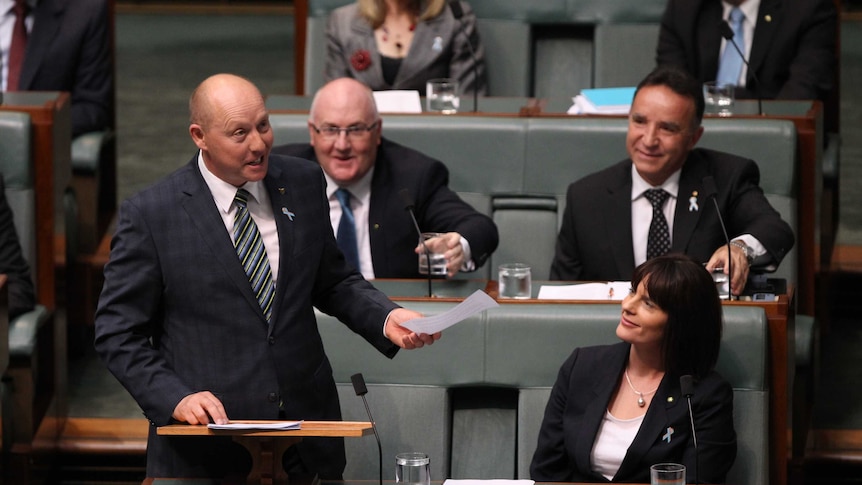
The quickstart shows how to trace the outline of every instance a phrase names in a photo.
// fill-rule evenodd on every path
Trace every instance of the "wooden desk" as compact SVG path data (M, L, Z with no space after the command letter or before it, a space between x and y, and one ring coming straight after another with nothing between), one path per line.
M172 436L230 436L249 451L252 458L252 468L245 483L288 483L288 477L282 466L281 457L287 449L297 443L304 437L360 437L372 434L371 422L317 421L303 421L301 429L291 430L213 430L204 425L186 425L178 424L159 427L156 434ZM277 421L234 421L240 423L271 423ZM157 478L152 481L157 483L161 480Z
M70 186L71 176L71 126L69 93L61 92L5 92L3 96L0 110L22 112L30 114L32 126L31 149L34 165L34 183L37 227L36 232L36 264L33 270L38 302L52 311L56 309L56 289L59 283L56 274L57 263L64 257L65 222L64 218L63 195Z

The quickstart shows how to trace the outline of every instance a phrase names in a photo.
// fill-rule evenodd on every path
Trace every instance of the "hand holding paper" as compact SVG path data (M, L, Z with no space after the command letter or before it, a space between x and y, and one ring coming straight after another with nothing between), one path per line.
M490 308L498 306L497 302L481 290L477 290L469 297L455 307L441 314L429 317L418 318L407 321L402 326L418 334L423 333L428 335L443 331L451 326L464 320L477 313Z

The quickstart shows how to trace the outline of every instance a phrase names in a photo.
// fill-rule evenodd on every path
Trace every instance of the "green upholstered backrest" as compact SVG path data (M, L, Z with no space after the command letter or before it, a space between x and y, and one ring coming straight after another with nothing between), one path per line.
M397 446L411 446L431 454L432 460L451 465L451 470L435 470L433 478L526 478L547 398L561 364L575 347L616 343L615 328L620 316L620 304L548 304L506 304L487 310L444 332L443 338L430 347L414 351L401 351L392 361L385 358L333 318L319 314L319 326L337 383L348 384L353 373L362 372L370 388L368 397L378 425L385 426ZM739 455L727 483L767 483L768 445L767 320L761 307L724 306L725 325L717 369L734 387L735 425L738 436ZM346 473L344 478L376 478L376 467L368 463L370 441L348 441L348 468L356 473ZM345 419L366 420L357 399L342 385L340 391ZM404 302L404 306L433 315L453 307L455 303L431 302ZM463 463L455 456L472 449L470 463ZM384 458L386 464L394 451L390 448ZM451 448L444 444L451 438Z
M3 175L5 186L5 195L13 213L16 228L24 256L32 268L35 267L36 250L35 233L36 222L35 217L34 166L31 159L31 119L29 114L20 112L0 111L0 171Z

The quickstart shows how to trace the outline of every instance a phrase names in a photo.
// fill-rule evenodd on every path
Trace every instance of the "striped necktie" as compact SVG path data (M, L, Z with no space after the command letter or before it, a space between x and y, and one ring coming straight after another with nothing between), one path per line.
M272 314L272 306L275 289L270 265L259 229L248 211L247 203L250 193L244 189L238 189L234 199L237 209L234 219L234 243L238 256L249 279L252 288L263 312L267 322L269 322Z

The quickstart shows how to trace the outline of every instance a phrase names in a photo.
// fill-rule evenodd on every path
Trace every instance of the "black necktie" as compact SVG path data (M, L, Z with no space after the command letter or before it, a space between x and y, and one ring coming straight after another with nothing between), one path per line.
M666 219L663 212L663 206L670 194L662 189L650 189L645 192L645 197L651 202L653 209L653 215L649 230L647 246L647 260L666 254L669 251L671 244L669 231Z
M354 215L350 206L350 199L351 195L349 191L343 188L339 188L335 194L341 206L342 212L337 233L337 245L344 255L347 261L350 263L358 270L360 270L358 252L358 248Z

